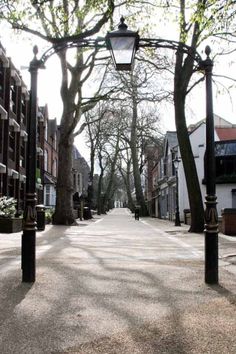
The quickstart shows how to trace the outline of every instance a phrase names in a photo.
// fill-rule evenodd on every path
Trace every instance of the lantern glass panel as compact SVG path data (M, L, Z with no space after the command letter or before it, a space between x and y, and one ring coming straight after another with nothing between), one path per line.
M113 53L114 59L116 64L131 64L133 56L135 43L135 38L133 37L112 37L114 38L110 38L111 46Z

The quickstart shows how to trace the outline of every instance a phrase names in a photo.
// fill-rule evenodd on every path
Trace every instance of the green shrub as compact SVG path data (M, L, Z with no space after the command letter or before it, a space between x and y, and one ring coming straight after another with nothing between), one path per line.
M52 222L52 218L55 210L52 208L48 208L50 209L46 209L45 212L45 221L48 225L49 224Z
M16 208L17 200L16 200L13 198L9 198L5 196L1 197L0 198L0 217L3 218L14 218L16 213Z

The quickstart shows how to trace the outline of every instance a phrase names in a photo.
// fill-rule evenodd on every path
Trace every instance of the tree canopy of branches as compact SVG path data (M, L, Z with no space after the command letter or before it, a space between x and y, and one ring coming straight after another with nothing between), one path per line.
M19 1L7 0L0 0L0 18L8 21L14 28L36 36L46 41L52 46L63 45L74 40L83 40L97 34L112 17L116 5L125 5L125 12L134 15L129 18L134 21L138 12L144 18L152 24L149 16L157 10L160 22L171 21L178 25L174 34L178 33L178 38L172 38L180 42L179 47L175 54L173 94L176 126L179 145L184 167L192 217L191 231L198 232L203 230L204 223L203 206L197 174L186 122L186 97L202 78L195 77L196 67L191 53L183 53L181 42L190 45L193 51L199 50L200 46L205 43L206 39L231 41L234 45L235 31L235 0L190 0L131 1L105 0L80 2L75 0L52 1L32 0ZM57 201L55 217L55 223L70 224L74 221L72 210L72 177L71 173L72 161L73 132L82 115L94 106L98 99L88 100L83 100L83 85L91 76L96 59L97 50L89 51L77 47L72 58L68 55L67 49L57 52L60 61L62 74L61 89L61 96L63 103L60 132L57 192ZM132 109L131 142L137 141L137 121L139 101L139 84L134 73L128 82L127 75L119 75L120 85L126 80L126 90L116 99L126 101L125 94L129 95ZM133 147L132 160L135 178L136 198L139 204L144 205L138 172L137 148L136 143L130 143ZM142 24L140 34L154 33L154 38L158 36L156 25L149 27ZM149 57L145 60L153 61L153 52L149 50ZM133 11L127 6L128 2L132 5ZM163 96L170 97L170 93L165 92ZM145 96L147 101L149 96L146 90ZM138 76L140 80L140 74L146 71L141 70ZM146 11L139 12L145 8ZM159 64L154 63L158 68ZM172 71L169 66L168 71Z
M172 27L175 23L175 32L173 31L174 38L168 38L176 41L178 44L177 51L175 46L172 48L175 52L173 96L175 116L175 121L179 146L184 168L191 212L191 224L190 231L195 232L202 232L204 228L204 214L202 198L197 173L193 154L189 138L189 134L186 121L186 102L187 96L196 86L200 82L204 80L203 76L196 76L197 66L192 53L199 51L202 45L206 44L206 40L216 43L216 38L226 41L232 41L234 36L235 22L235 0L196 0L192 1L182 0L173 0L171 1L149 2L152 8L158 7L159 15L163 21L169 23ZM191 46L192 51L186 54L183 50L183 44ZM158 6L164 6L164 13ZM222 48L218 47L219 53L223 52Z
M131 185L134 183L136 197L135 202L141 206L142 215L147 215L146 205L143 193L143 184L141 178L144 163L143 158L145 148L147 144L153 144L157 136L160 135L158 124L159 118L154 104L167 96L160 90L154 88L154 78L153 72L146 64L140 63L139 67L131 75L112 72L112 75L104 81L105 89L113 93L113 87L118 88L115 94L111 94L110 98L97 108L93 109L93 115L90 111L87 116L89 116L88 125L89 145L93 156L97 145L97 155L101 172L99 181L99 194L104 190L103 203L104 205L108 204L111 189L111 184L107 183L106 191L102 186L103 173L108 168L111 182L115 171L115 166L123 178L127 191L127 199L131 209L134 210L134 201L132 197ZM131 167L132 171L133 181L130 180L131 176ZM92 123L91 116L93 116L94 124Z
M89 79L96 60L97 49L88 51L84 48L75 48L73 56L69 54L65 44L77 40L84 40L99 32L104 24L111 18L115 6L113 0L108 0L90 1L82 2L69 0L57 1L31 1L0 1L0 18L6 20L16 29L27 32L40 38L46 41L55 48L59 45L66 47L57 52L60 61L62 77L61 86L61 97L63 105L60 127L57 192L56 209L54 217L54 222L58 224L70 224L74 222L72 210L72 162L73 132L80 119L81 115L86 111L91 108L91 101L84 101L82 88L85 82Z

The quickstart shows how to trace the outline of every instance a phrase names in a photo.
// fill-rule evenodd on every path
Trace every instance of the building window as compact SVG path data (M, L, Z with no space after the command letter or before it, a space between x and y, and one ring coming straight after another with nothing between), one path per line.
M167 169L168 161L168 157L165 157L163 160L163 176L167 176Z
M176 159L178 159L178 157L177 153L172 151L171 154L171 172L172 176L175 176L176 172L176 170L174 166L174 162L172 162Z
M232 189L232 208L236 208L236 189Z
M74 173L73 176L73 187L76 192L76 173Z
M26 101L25 96L22 96L21 102L22 118L22 122L26 127L26 112L27 114L26 109Z
M220 142L216 142L215 144L216 166L216 183L235 183L236 181L236 141L224 141Z
M45 203L48 207L50 204L50 185L46 185L45 192Z
M15 161L15 150L16 152L15 145L16 145L15 132L13 131L13 127L10 127L9 136L9 158L13 161Z
M20 156L21 166L25 168L25 151L26 151L25 147L25 143L23 140L21 143L20 154Z
M236 156L222 156L220 157L216 157L216 182L219 183L235 183L236 181Z
M165 176L164 172L164 168L165 164L164 165L164 160L163 157L160 161L159 168L159 178L163 178Z
M16 94L17 90L16 92L17 86L16 88L15 82L12 78L11 80L10 91L10 108L12 112L16 113Z
M48 152L45 148L44 153L44 170L47 171L48 171Z
M48 139L48 125L46 120L46 122L44 132L44 137L47 142Z
M56 202L56 192L55 188L52 187L51 200L51 206L54 206L55 208Z

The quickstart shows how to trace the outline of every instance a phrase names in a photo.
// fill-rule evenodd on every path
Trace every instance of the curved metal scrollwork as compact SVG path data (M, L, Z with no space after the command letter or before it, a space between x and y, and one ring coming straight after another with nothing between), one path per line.
M61 44L56 44L51 47L47 50L45 52L42 56L40 60L40 61L43 65L50 57L56 53L57 53L66 49L75 48L106 48L105 38L99 38L95 39L90 39L76 40L69 42Z
M175 51L180 50L181 52L191 56L194 60L195 61L199 64L203 61L200 55L193 47L189 46L184 43L176 41L164 39L152 39L140 38L139 45L139 47L143 47L143 48L147 47L154 48L164 48L168 49L175 50Z
M218 232L218 216L216 207L217 201L216 203L217 198L214 194L214 196L210 195L206 195L205 200L206 200L205 203L206 207L204 217L205 215L205 230L206 232L214 234Z
M36 230L36 229L37 221L36 223L37 215L35 206L37 200L36 193L27 193L26 196L26 206L24 212L24 230Z

